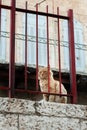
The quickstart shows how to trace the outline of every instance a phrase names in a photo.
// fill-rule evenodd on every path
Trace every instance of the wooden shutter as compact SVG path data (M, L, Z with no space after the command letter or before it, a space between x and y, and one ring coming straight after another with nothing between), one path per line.
M75 20L74 21L74 28L75 32L74 30L75 34L74 32L75 36L75 48L76 58L75 56L76 60L76 71L84 71L85 67L84 54L84 50L82 50L82 47L84 43L83 38L83 28L80 22L79 22Z
M83 38L83 28L80 22L75 20L74 18L74 30L75 44L75 52L76 66L76 71L81 72L79 71L84 71L85 64L84 57L84 51L82 49L83 43L84 45ZM67 68L69 71L69 56L68 41L68 25L67 21L63 21L63 42L66 47L64 47L64 62L65 70Z
M6 10L2 9L1 13L2 11L1 16L1 32L0 45L0 62L5 62L6 58L6 37L3 36L3 35L6 31Z

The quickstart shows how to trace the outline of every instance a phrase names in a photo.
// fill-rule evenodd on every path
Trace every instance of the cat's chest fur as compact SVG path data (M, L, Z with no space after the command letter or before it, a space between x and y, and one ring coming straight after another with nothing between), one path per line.
M40 83L40 85L41 91L48 92L48 79L43 79L39 81ZM54 80L50 80L49 85L50 85L50 89L51 91L55 89Z
M39 81L41 90L44 91L48 90L47 89L48 84L48 80L44 79L45 80L41 80Z

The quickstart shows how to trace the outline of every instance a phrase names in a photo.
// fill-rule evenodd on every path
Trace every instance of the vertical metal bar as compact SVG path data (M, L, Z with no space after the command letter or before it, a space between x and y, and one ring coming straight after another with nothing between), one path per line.
M49 56L49 25L48 14L46 18L47 18L47 60L48 72L48 92L50 92L50 69ZM48 4L46 8L46 13L48 13Z
M25 14L25 89L27 89L27 11ZM25 7L26 5L26 12L27 10L27 0L26 3Z
M69 48L70 62L70 77L71 85L72 97L73 97L71 102L74 103L76 103L77 99L77 95L76 80L76 73L75 58L75 51L74 36L74 32L73 17L73 11L70 9L68 12L69 19L68 24L69 28L68 26L69 30Z
M36 90L38 90L38 4L36 4Z
M14 97L14 92L15 78L15 4L16 0L11 0L11 15L10 20L11 18L10 32L10 57L9 70L9 90L10 88L9 93L9 97Z
M60 31L59 18L58 19L58 56L59 68L59 81L60 93L61 95L61 61L60 48ZM59 15L59 8L57 8L57 15Z

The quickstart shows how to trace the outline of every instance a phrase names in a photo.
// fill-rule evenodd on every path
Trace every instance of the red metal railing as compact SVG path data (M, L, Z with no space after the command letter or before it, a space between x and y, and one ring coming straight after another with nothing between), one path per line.
M59 79L60 83L59 81L60 91L61 94L61 81L62 83L61 78L61 62L60 64L61 61L60 56L61 58L60 53L60 30L59 17L58 19L58 56L59 68ZM57 15L59 15L59 8L57 8Z
M37 67L36 72L36 89L38 92L38 4L36 4L36 69Z
M28 40L27 35L27 12L25 15L25 88L27 91L27 78L28 80L27 73L27 43L28 45L27 40ZM27 1L26 3L26 7L25 7L27 11Z
M1 28L1 9L11 10L10 11L10 46L10 53L9 70L9 86L7 88L2 86L0 86L0 89L8 91L9 95L7 96L11 97L15 97L15 91L18 92L24 92L29 93L42 94L47 92L40 92L38 86L39 86L38 81L38 46L38 15L45 16L46 18L46 23L47 41L47 57L48 75L48 94L50 91L50 79L49 75L50 67L50 56L49 45L50 47L49 38L49 17L56 18L58 22L58 36L57 34L58 40L58 59L59 67L58 65L59 70L59 74L60 88L60 94L57 94L61 96L61 95L66 96L71 98L71 102L74 103L76 103L77 98L76 81L75 61L75 53L74 40L74 36L73 19L73 11L71 10L68 11L68 16L65 16L59 15L59 8L57 8L57 14L52 14L48 12L48 5L46 8L46 12L39 12L38 9L38 4L36 4L36 11L26 9L28 8L28 4L26 1L25 5L25 9L20 8L16 8L16 0L11 0L11 6L2 5L2 4L1 0L0 1L0 30ZM25 71L24 82L25 88L23 89L16 89L15 84L15 27L16 29L15 23L16 19L15 14L16 11L19 12L25 13ZM35 14L36 16L36 89L35 91L31 90L28 90L28 86L27 81L28 83L27 66L27 47L28 45L27 40L28 42L27 33L27 23L27 15L28 13ZM69 39L69 45L70 63L70 82L71 90L70 94L64 95L65 94L61 94L61 84L62 80L61 75L61 62L60 45L60 32L60 19L66 20L68 21ZM55 95L57 95L54 93L50 93Z
M10 88L9 93L9 97L14 96L14 92L15 78L15 10L16 12L15 7L15 1L13 1L15 0L11 1L11 11L10 16L11 14L10 19L11 17L10 31L10 57L9 70L9 90Z
M69 47L70 61L70 73L71 85L71 89L72 95L76 95L74 96L73 96L72 101L73 102L71 103L76 102L77 95L76 97L77 93L76 88L76 76L75 63L75 52L74 39L74 31L73 27L74 29L73 25L74 27L73 22L73 14L72 10L69 10L68 13L69 19L68 24L69 28L68 26L69 30Z

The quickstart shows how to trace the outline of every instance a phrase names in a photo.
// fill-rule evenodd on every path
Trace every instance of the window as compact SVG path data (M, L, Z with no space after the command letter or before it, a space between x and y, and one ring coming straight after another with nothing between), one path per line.
M1 63L5 62L6 58L6 37L3 36L3 35L6 31L6 11L7 10L3 9L1 11L1 23L2 27L1 25L1 31L0 44L0 62L3 62Z
M81 47L82 47L84 43L83 40L83 28L80 22L74 19L74 31L75 45L75 52L76 66L76 70L77 72L81 72L84 71L85 64L84 59L84 52ZM65 61L64 59L65 67L65 68L69 69L69 56L68 41L68 25L67 21L63 21L63 42L66 47L64 47L64 55L65 59L64 57Z
M63 34L63 40L62 38L63 42L62 40L63 46L63 50L64 54L63 52L64 58L64 70L69 70L69 43L68 30L68 21L64 20L63 23L63 32L62 30Z
M85 66L84 55L84 50L82 50L82 47L84 43L83 38L83 28L81 24L81 23L76 20L74 20L74 28L75 32L74 30L75 36L75 50L76 58L75 56L76 60L76 70L79 71L84 71Z
M38 64L42 66L46 66L47 64L47 51L46 36L46 20L45 16L38 16ZM36 63L36 15L32 14L28 14L28 26L27 24L28 30L28 43L27 58L28 64L35 65ZM23 19L24 23L23 25L24 27L24 31L25 29L25 16Z

